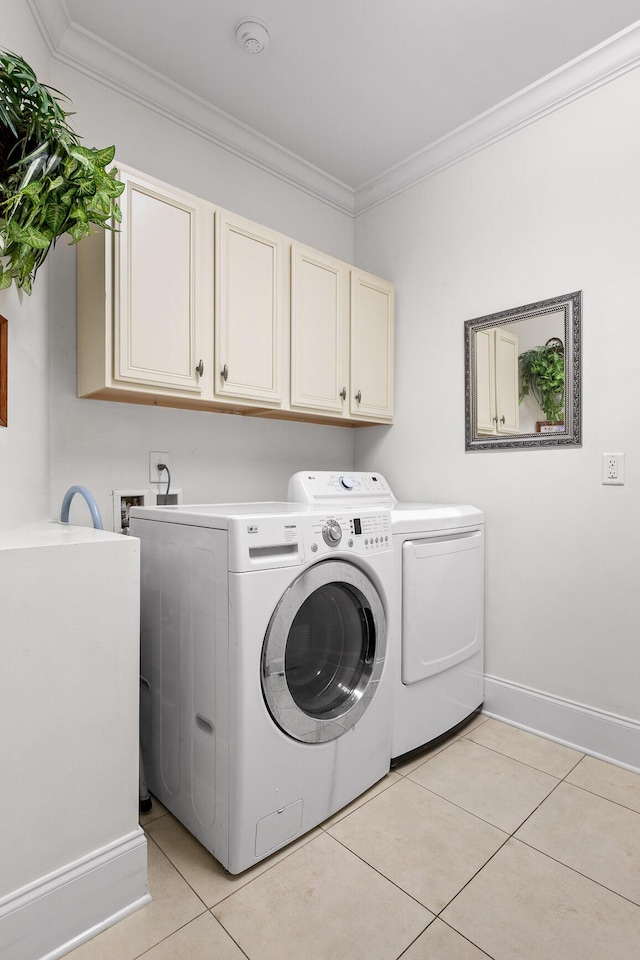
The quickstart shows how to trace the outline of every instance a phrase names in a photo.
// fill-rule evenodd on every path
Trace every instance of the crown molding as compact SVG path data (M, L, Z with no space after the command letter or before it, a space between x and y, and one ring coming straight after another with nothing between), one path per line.
M485 112L359 187L355 190L354 217L365 212L428 178L503 139L637 67L640 63L640 25L639 21Z
M122 94L235 155L344 213L353 215L355 190L196 95L149 68L71 22L63 0L27 0L35 20L54 59Z
M26 0L48 48L54 58L135 101L259 168L348 215L358 216L426 179L476 153L637 67L640 63L640 21L597 46L355 189L335 178L206 101L74 24L69 17L64 0Z
M71 24L70 18L64 0L27 0L27 4L38 27L51 56L55 56L58 47Z

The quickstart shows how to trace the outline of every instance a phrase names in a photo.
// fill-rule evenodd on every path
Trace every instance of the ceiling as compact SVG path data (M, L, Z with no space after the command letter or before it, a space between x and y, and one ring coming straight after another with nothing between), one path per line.
M246 0L242 5L214 0L28 0L53 55L346 211L355 214L603 82L640 64L640 0L435 0ZM268 22L270 46L259 55L248 55L235 40L235 25L247 14Z

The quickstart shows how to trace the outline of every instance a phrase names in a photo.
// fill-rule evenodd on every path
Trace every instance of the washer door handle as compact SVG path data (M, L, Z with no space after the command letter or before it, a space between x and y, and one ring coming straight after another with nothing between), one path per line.
M365 622L366 638L367 636L366 644L365 663L372 664L375 658L376 646L376 634L375 621L371 610L368 606L364 606L363 613Z

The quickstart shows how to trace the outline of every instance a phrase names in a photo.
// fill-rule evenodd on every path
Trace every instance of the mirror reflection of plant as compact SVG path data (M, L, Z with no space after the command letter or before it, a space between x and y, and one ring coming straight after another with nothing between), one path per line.
M530 349L519 356L520 376L520 403L530 393L534 396L546 418L552 425L564 420L564 401L565 379L564 349L562 342L555 338L549 344Z
M116 200L125 187L107 167L113 160L116 148L95 149L84 147L66 119L72 115L63 109L58 99L65 97L52 88L39 82L32 68L18 55L0 50L0 290L9 287L12 282L30 294L35 274L59 236L67 232L74 244L91 232L91 223L111 230L113 221L120 222L121 218Z

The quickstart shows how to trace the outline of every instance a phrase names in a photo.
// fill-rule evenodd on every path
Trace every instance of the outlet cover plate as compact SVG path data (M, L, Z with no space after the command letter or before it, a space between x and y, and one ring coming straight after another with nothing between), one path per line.
M157 466L158 463L165 463L171 472L170 452L165 452L151 451L149 454L149 478L150 482L155 483L167 482L167 476L165 471L158 471Z
M617 453L603 453L602 458L602 485L624 485L625 481L625 458L624 453L619 452Z

